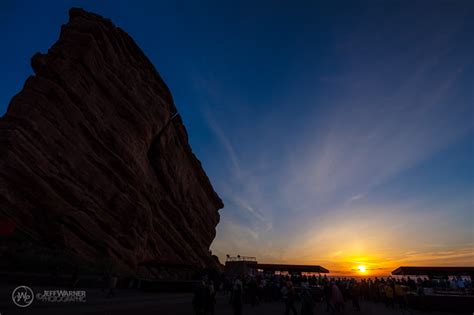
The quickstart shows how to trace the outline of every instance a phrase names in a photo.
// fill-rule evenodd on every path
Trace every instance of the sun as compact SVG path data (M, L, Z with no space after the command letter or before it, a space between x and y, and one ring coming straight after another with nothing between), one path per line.
M360 271L358 272L365 273L366 271L366 267L362 265L360 266L359 266L356 268Z

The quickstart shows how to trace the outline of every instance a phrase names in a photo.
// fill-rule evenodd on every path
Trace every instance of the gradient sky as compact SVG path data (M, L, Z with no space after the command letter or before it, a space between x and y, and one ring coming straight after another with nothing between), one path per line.
M66 23L68 7L79 6L109 18L131 35L155 65L169 86L189 132L191 145L225 204L212 250L225 261L225 254L255 256L261 262L312 263L323 265L335 273L349 274L359 265L367 265L369 274L386 274L399 265L474 265L474 1L410 1L335 1L331 2L227 1L163 2L153 1L0 1L0 22L2 83L0 87L0 114L4 113L11 97L19 91L30 71L30 58L37 51L44 52L57 40L61 24Z

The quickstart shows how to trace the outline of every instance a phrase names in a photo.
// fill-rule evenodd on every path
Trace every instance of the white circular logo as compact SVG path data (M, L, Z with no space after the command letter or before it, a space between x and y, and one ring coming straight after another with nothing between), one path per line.
M13 291L12 295L12 299L15 305L19 307L26 307L32 304L32 303L34 299L34 294L32 290L32 289L27 286L17 286Z

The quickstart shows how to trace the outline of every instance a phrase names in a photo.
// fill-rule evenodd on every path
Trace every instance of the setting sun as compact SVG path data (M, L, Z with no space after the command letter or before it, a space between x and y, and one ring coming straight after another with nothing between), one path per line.
M366 271L366 267L364 266L358 266L358 268L356 268L360 271L358 272L365 273Z

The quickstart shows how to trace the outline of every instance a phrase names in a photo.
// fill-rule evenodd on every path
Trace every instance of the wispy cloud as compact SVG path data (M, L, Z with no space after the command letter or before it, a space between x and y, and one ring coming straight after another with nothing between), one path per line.
M225 153L227 168L219 170L217 189L224 198L226 207L222 213L222 221L213 249L220 251L233 251L274 261L327 263L335 269L352 270L350 264L363 263L374 270L389 270L394 264L407 262L420 263L465 262L472 258L468 250L472 245L461 247L456 245L472 237L466 225L466 209L472 205L472 199L458 202L459 197L446 196L448 206L431 203L430 197L420 193L417 197L395 203L380 192L384 186L403 176L450 146L474 128L467 118L472 114L472 105L465 98L465 78L473 69L473 61L448 45L452 31L417 46L406 44L397 52L376 60L358 58L356 66L351 60L331 75L305 75L316 88L323 84L329 97L319 97L313 90L274 91L272 107L282 112L270 110L263 115L234 115L235 111L228 110L227 115L216 116L209 108L230 102L229 108L239 107L240 98L234 97L229 102L227 92L215 78L203 80L210 105L204 111L207 125ZM351 58L353 49L345 52Z
M348 201L349 202L357 201L358 200L363 198L365 196L362 194L359 194L355 195L349 198Z
M218 239L214 242L213 247L219 254L224 255L221 248L225 248L229 253L245 252L246 248L255 248L259 247L259 243L260 235L270 232L273 226L270 218L268 218L264 212L267 207L262 201L258 185L251 173L248 169L242 169L240 159L231 141L208 108L204 108L204 116L208 125L212 132L223 148L230 163L230 169L220 172L227 180L218 180L218 190L224 198L228 212L221 213L222 221L219 230L223 231Z
M232 173L240 179L242 177L239 159L232 144L217 122L215 120L208 107L204 111L204 115L208 124L208 125L221 144L224 148L226 152L227 156L231 162L232 168Z

